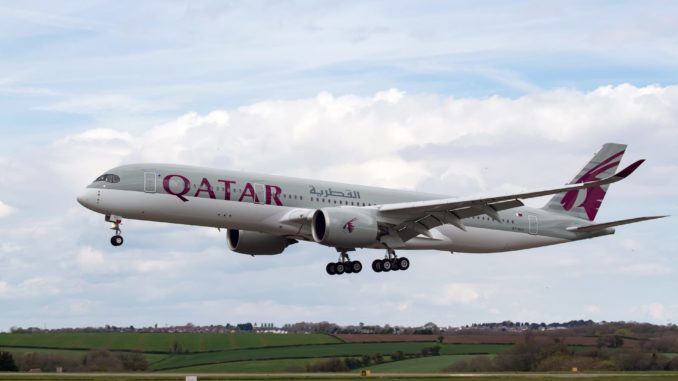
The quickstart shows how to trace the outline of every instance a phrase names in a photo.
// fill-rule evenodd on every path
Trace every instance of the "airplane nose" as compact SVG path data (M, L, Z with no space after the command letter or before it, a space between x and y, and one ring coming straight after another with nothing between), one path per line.
M93 194L92 189L87 188L80 192L80 193L76 198L78 202L79 203L83 206L90 209L93 202Z

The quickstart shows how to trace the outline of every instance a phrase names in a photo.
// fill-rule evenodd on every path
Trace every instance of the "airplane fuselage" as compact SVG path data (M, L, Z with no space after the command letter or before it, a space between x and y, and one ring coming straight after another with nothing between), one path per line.
M79 202L88 208L105 215L133 219L259 232L296 240L314 241L311 224L314 211L325 208L339 208L347 210L371 210L385 204L445 199L451 196L271 175L168 164L136 164L117 167L107 172L117 177L117 181L96 181L88 186L83 194L78 197ZM443 224L398 245L391 245L390 249L418 250L423 249L473 253L487 253L517 250L555 244L614 233L614 228L590 233L571 232L568 227L586 225L581 219L561 215L555 216L547 210L522 206L498 212L498 219L483 214L462 219L466 231L449 224ZM372 244L359 246L369 248L384 248L376 239Z

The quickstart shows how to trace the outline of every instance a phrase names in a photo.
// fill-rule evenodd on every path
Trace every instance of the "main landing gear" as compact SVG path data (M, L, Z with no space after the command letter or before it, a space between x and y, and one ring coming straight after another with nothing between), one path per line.
M348 274L353 273L358 273L362 271L362 265L360 261L351 261L347 252L349 250L341 249L337 249L340 253L339 261L335 262L327 263L326 270L329 275L340 275L346 273Z
M401 270L404 271L410 268L410 262L408 258L404 257L398 257L393 249L387 249L387 253L384 259L377 259L372 262L372 269L376 272L385 272ZM354 250L346 249L337 249L340 253L339 261L326 264L326 272L330 275L338 275L346 273L359 273L362 269L362 264L358 261L351 261L347 252Z
M410 268L410 262L408 258L404 257L398 258L394 250L388 248L386 257L383 259L378 259L373 261L372 266L373 271L378 272L385 272L401 270L404 271Z
M120 226L122 223L121 217L109 215L106 215L105 220L114 224L110 229L115 231L115 235L111 237L110 241L113 246L119 246L123 244L124 240L121 234Z

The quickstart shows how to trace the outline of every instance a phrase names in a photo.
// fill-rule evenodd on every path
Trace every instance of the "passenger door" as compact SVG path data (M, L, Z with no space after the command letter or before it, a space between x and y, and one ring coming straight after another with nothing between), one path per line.
M529 229L528 230L529 234L536 235L538 234L538 219L536 215L530 214L528 216Z

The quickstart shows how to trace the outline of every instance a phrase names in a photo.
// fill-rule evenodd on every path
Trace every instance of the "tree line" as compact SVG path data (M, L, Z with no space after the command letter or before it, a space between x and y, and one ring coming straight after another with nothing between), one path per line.
M310 372L345 372L364 367L380 364L386 361L386 357L390 357L390 361L399 361L407 359L434 356L439 356L441 348L438 344L433 346L422 348L419 353L414 353L408 354L401 351L397 351L393 353L385 355L378 353L371 355L364 355L360 357L333 358L317 360L307 363L305 367L305 371Z
M468 360L460 360L447 367L444 371L453 372L491 372L514 371L526 372L533 371L568 371L574 368L586 371L643 371L678 370L678 357L671 358L665 355L666 352L678 352L678 337L669 337L658 340L646 341L637 347L629 348L623 347L623 338L617 335L600 336L597 347L573 349L564 344L563 340L555 337L551 343L538 343L534 341L527 335L525 342L516 344L509 349L496 355L493 359L488 356L476 356Z

